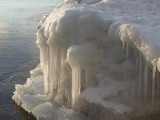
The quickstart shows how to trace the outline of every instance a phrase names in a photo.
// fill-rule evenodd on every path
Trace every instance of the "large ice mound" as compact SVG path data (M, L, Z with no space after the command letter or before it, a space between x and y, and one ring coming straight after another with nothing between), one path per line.
M160 12L160 1L158 0L76 0L66 0L54 9L52 13L45 17L39 26L36 42L40 50L40 65L31 71L31 76L24 85L16 85L16 89L13 98L17 104L23 107L26 111L30 112L39 119L54 120L75 119L73 120L83 119L87 119L78 112L84 113L89 119L102 120L106 119L123 120L140 116L147 114L154 114L159 112L160 104L160 55ZM73 111L75 110L79 113Z

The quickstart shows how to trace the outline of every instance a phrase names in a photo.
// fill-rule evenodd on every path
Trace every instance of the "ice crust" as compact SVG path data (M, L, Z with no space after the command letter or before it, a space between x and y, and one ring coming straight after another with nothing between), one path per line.
M160 6L160 0L76 0L66 0L58 6L47 16L41 21L37 35L37 44L40 49L40 65L31 71L31 76L24 85L16 85L16 90L13 97L17 104L23 107L26 111L30 112L39 119L56 120L67 119L80 119L75 114L72 109L80 108L81 104L77 102L84 98L89 103L93 103L101 106L110 111L115 115L125 115L133 112L137 114L142 114L150 113L157 110L159 105L160 85L160 73L160 21ZM69 106L73 106L71 110ZM55 118L59 114L60 116Z

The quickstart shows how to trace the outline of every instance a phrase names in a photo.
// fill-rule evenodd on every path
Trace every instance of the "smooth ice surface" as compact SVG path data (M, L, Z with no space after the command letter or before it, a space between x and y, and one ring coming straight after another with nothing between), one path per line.
M160 3L158 0L80 0L66 0L61 4L55 8L53 12L42 22L37 33L37 44L40 49L40 66L35 69L36 70L41 71L41 74L37 73L31 74L31 79L33 75L38 76L43 76L43 77L30 80L34 83L38 79L41 84L38 85L44 84L44 92L39 96L38 90L32 90L35 92L35 96L31 95L27 97L18 92L22 85L17 85L16 88L15 94L13 98L17 103L21 103L24 109L34 111L33 104L36 109L33 113L37 117L42 115L47 112L41 109L41 107L55 109L53 104L47 103L50 102L57 101L61 105L72 106L73 109L79 109L84 103L78 103L83 99L89 103L99 105L115 115L124 115L124 116L133 112L139 115L150 113L157 110L159 105L159 81L160 59L159 61L160 53L160 33L159 35L160 27L159 21L160 19L159 7ZM54 119L52 115L48 115L43 118L50 119ZM30 103L31 99L37 99L37 103ZM27 82L24 86L26 86L31 82ZM36 104L41 104L38 108ZM90 113L90 108L86 108ZM95 113L96 116L99 113ZM38 103L40 101L43 103Z

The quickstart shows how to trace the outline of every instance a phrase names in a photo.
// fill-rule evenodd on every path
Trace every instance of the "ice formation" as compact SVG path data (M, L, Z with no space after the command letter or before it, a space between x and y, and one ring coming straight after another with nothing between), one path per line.
M16 85L16 90L13 97L17 104L23 107L26 111L30 112L38 118L43 119L55 120L70 119L78 120L77 114L73 116L73 109L81 112L88 116L88 118L102 120L106 119L123 120L142 115L156 113L159 111L160 95L160 44L160 21L160 6L160 0L76 0L66 0L54 9L41 24L37 33L37 40L36 42L40 50L40 64L35 69L31 71L31 76L24 85Z

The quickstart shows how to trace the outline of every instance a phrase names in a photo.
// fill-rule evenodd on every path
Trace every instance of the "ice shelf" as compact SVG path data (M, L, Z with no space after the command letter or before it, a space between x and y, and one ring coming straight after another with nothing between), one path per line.
M69 119L71 120L88 119L80 114L80 112L92 119L99 120L109 119L116 120L127 120L130 118L159 112L160 104L160 21L160 6L160 1L156 0L75 0L66 0L58 6L41 22L37 35L37 40L36 42L40 50L40 64L35 69L31 71L31 76L24 85L16 85L16 90L14 93L13 98L17 104L23 107L26 111L30 112L39 119L54 120L60 120Z

